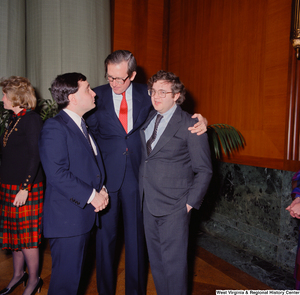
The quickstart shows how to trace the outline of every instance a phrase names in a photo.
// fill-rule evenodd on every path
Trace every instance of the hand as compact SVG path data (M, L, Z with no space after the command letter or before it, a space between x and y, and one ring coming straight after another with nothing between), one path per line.
M188 130L192 132L190 133L197 133L197 135L200 135L206 132L207 131L207 127L208 123L207 119L200 114L195 114L191 117L193 118L197 118L198 120L198 121L193 127L189 127Z
M290 211L293 206L299 203L300 203L300 197L296 197L292 202L286 209L286 210Z
M187 210L187 212L188 214L193 207L187 204L186 203Z
M25 204L28 197L28 191L26 190L21 190L16 194L15 199L13 203L14 206L19 207Z
M100 192L96 192L95 195L94 199L91 202L91 203L95 208L94 212L98 212L106 208L109 202L109 197L107 192L105 188L103 187Z
M294 205L291 209L292 210L289 210L291 216L294 218L300 219L300 203L298 203Z
M300 198L298 197L296 197L292 203L285 209L290 212L290 214L293 218L297 218L300 219Z

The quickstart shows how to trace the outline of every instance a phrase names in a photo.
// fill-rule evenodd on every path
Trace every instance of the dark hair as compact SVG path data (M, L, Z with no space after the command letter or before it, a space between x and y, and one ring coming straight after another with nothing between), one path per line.
M171 88L173 96L173 98L175 94L180 93L180 95L176 102L179 105L183 103L185 99L185 95L186 91L184 86L182 82L180 80L178 76L171 72L168 72L161 70L154 74L148 81L148 89L152 88L154 83L160 80L163 80L169 83L171 83Z
M74 72L72 73L68 73L60 75L59 74L53 82L52 82L50 90L53 98L57 103L60 110L68 106L69 102L68 95L72 94L77 92L79 87L78 82L81 81L86 81L86 78L83 74Z
M127 61L128 63L128 69L127 73L130 78L134 72L137 70L137 65L136 60L132 53L130 51L126 50L118 50L113 52L105 59L105 72L107 75L107 68L108 64L119 64L124 61Z

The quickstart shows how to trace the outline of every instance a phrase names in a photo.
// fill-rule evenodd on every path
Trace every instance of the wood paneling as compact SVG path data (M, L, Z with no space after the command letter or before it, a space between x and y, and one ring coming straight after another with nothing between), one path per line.
M291 1L274 0L270 1L253 0L249 1L211 0L198 1L184 0L171 2L170 11L171 16L169 48L169 70L177 73L181 78L195 103L195 111L200 112L207 117L210 124L217 123L227 123L239 129L246 139L246 148L234 157L230 161L238 161L243 164L265 166L274 166L274 159L277 167L283 169L285 153L286 103L288 92L289 60L289 40L291 9Z
M114 7L113 16L114 20L113 39L113 50L124 49L130 50L134 55L137 61L139 67L136 79L137 82L146 83L151 76L159 70L163 68L163 44L167 41L164 29L164 21L166 21L164 13L164 1L160 0L146 0L142 1L136 0L125 0L127 1L114 0Z
M299 170L300 153L299 148L300 148L299 127L299 122L300 100L299 96L300 94L300 81L300 68L299 61L297 61L294 49L293 49L291 45L290 56L290 79L290 89L289 98L287 104L287 118L288 120L286 128L286 157L285 166L287 170Z
M296 105L295 96L291 98L290 91L298 91L296 86L291 85L293 77L299 80L299 76L291 73L298 62L291 57L290 30L292 0L183 0L149 0L145 1L131 0L125 2L115 0L114 19L114 49L128 49L133 52L144 72L140 81L144 82L158 70L162 68L176 73L182 80L188 90L187 101L184 106L190 112L200 112L208 119L209 123L225 123L235 126L246 138L246 148L226 161L248 165L295 170L299 159L288 158L288 153L299 153L299 147L291 150L291 146L299 139L298 117L299 111L293 110L293 119L290 114L290 104Z

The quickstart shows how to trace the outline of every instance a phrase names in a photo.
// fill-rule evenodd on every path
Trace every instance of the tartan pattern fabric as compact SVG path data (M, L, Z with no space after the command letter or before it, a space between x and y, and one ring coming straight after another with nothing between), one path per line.
M16 194L20 191L20 185L10 185L1 183L0 188L0 248L5 249L18 250L26 248L36 248L41 242L42 223L43 201L43 183L42 182L32 185L31 192L29 192L26 204L20 207L15 207L13 204Z

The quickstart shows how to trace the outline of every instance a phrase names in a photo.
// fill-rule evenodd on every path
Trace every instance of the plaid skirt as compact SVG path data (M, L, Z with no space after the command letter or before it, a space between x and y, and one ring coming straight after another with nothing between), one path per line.
M20 189L20 185L14 185L0 184L0 248L4 249L19 250L26 248L37 248L41 242L43 202L43 183L41 182L32 186L25 205L18 207L14 206L13 203L16 195Z

